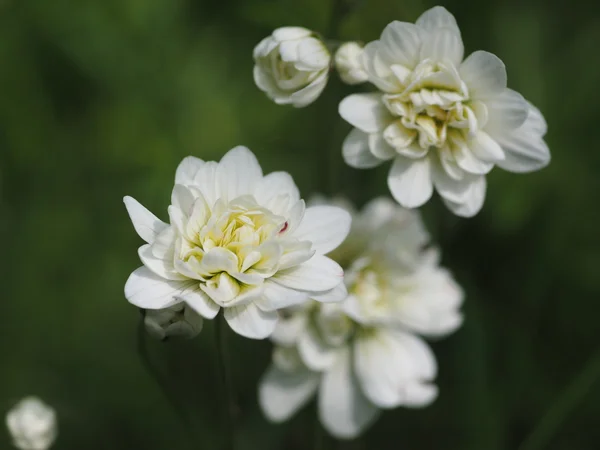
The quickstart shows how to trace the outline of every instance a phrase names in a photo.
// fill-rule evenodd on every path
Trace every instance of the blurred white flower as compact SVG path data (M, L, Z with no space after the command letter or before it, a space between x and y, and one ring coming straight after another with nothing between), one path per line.
M140 248L138 253L144 265L132 273L125 286L125 295L129 302L143 309L162 309L184 302L206 319L212 319L224 307L224 316L232 329L242 336L258 339L268 337L274 329L278 318L277 309L306 301L309 297L318 297L325 301L336 300L331 293L343 286L343 270L337 263L324 255L338 246L348 234L351 218L349 213L339 207L321 206L306 208L290 175L284 172L275 172L265 176L253 153L245 147L235 147L218 162L206 162L194 157L186 157L178 167L169 212L170 224L164 223L131 197L125 197L124 201L136 231L148 243Z
M436 361L429 347L419 336L444 336L456 330L463 321L459 310L464 295L448 271L439 266L436 249L424 249L430 240L417 213L406 210L386 199L376 199L366 206L362 213L355 216L349 238L331 255L346 267L345 283L348 291L347 298L341 303L310 303L287 309L271 338L276 345L272 364L261 381L259 389L259 402L266 416L275 423L287 420L318 391L318 406L321 423L332 435L341 438L355 438L376 419L380 409L428 406L437 396L437 388L434 383L437 371Z
M331 60L331 56L325 44L310 30L299 27L283 27L275 30L272 35L262 40L254 49L254 78L256 85L278 104L291 104L296 107L304 107L316 100L326 86Z
M203 320L201 316L184 303L179 303L175 305L164 309L152 310L146 310L144 321L148 333L159 340L163 340L168 337L193 338L199 334L203 325Z
M342 81L351 85L362 83L368 81L368 75L364 69L361 56L364 48L356 42L346 42L340 46L336 52L334 57L336 70L337 70Z
M50 448L57 436L57 423L55 411L49 406L44 403L38 398L31 396L23 399L8 412L6 419L6 423L15 447L22 450L45 450Z
M549 150L543 138L546 132L546 124L541 113L518 93L507 88L507 76L505 66L499 58L485 51L476 51L463 61L463 42L455 18L445 9L439 6L426 11L414 24L394 21L385 28L379 40L369 43L363 51L363 64L368 74L369 81L379 89L377 93L349 95L340 103L339 110L342 117L356 128L348 135L343 146L344 159L350 166L368 169L393 158L393 164L388 177L388 185L394 198L402 205L409 208L419 207L429 200L435 187L446 205L457 215L467 217L475 215L482 207L486 190L486 175L495 165L513 172L531 172L542 168L550 162Z

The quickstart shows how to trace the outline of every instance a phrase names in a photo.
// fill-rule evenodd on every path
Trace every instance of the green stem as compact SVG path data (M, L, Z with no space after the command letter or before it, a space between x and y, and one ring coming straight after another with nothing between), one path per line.
M158 368L152 362L148 349L146 341L146 332L144 320L145 320L146 311L140 308L140 319L138 324L137 337L137 353L146 371L154 380L169 404L174 414L182 424L183 428L189 439L189 442L195 442L195 437L192 431L193 429L192 423L185 412L178 403L170 391L168 380L163 376Z
M215 324L215 338L218 356L218 367L225 399L225 411L224 418L225 450L235 450L235 420L236 408L231 374L228 362L228 356L226 338L227 324L222 312L220 313Z
M600 351L590 358L582 370L571 382L559 396L531 433L520 446L518 450L539 450L545 448L550 442L555 434L570 415L583 400L600 376Z

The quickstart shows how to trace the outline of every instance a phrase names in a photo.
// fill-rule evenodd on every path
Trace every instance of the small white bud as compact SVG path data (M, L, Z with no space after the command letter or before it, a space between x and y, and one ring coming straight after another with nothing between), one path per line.
M57 434L56 414L54 410L39 399L35 397L27 397L22 400L9 411L6 417L6 423L13 440L13 445L20 450L45 450L49 449L56 438Z
M274 31L272 35L262 40L255 48L253 54L255 63L254 72L254 80L258 87L270 98L278 104L290 104L296 107L304 107L315 101L324 89L327 82L331 60L331 56L325 44L310 30L299 27L283 27Z
M335 55L335 66L342 81L350 85L359 84L368 81L368 75L362 63L362 59L363 47L356 42L346 42L339 47Z
M149 334L158 339L162 340L168 337L178 337L190 339L198 335L202 329L203 323L203 318L190 308L184 303L180 303L171 307L157 310L146 310L145 320L144 318L146 328Z

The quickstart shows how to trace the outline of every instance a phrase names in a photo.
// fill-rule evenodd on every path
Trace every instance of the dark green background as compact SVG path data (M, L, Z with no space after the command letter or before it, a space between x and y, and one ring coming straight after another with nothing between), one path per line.
M0 1L0 276L0 405L2 414L23 395L37 394L58 409L61 433L54 448L60 449L217 449L221 445L219 384L216 369L212 323L207 322L201 337L192 342L150 343L151 359L169 379L170 388L192 417L194 439L189 439L153 379L145 372L136 352L137 311L125 301L122 288L129 273L139 265L136 250L142 242L134 232L121 199L130 194L165 219L176 164L186 154L215 160L234 145L245 144L256 152L265 172L284 169L292 173L305 196L315 192L345 192L360 204L386 191L386 168L362 172L343 167L339 147L349 128L336 114L337 103L351 89L333 77L324 95L306 110L275 106L253 85L251 49L277 26L302 25L323 32L330 27L331 0L246 0L224 1L160 0L4 0ZM454 336L433 345L440 362L440 397L430 409L387 412L360 442L342 445L325 441L327 448L431 450L515 450L534 429L540 430L523 450L590 450L600 448L600 328L598 319L600 295L600 195L599 88L600 3L454 0L444 3L457 17L468 52L482 48L500 56L508 66L509 84L541 108L548 120L552 165L540 172L522 176L495 170L489 175L488 197L481 213L473 219L454 218L436 198L423 208L428 225L444 252L444 261L467 291L465 324ZM240 410L239 449L313 449L314 413L313 405L285 426L271 426L263 419L256 405L256 384L270 357L270 344L228 336ZM392 19L411 21L434 3L411 0L364 0L344 18L336 17L340 38L374 39ZM0 449L9 448L8 435L0 431Z

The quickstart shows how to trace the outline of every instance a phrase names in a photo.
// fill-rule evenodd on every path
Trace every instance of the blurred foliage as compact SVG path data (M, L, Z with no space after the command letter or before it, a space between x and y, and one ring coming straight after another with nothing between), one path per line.
M223 441L212 322L194 342L149 343L152 360L171 381L172 394L184 405L194 424L190 438L136 354L137 311L122 297L126 276L139 265L135 249L142 243L133 230L120 199L128 193L164 218L176 165L185 154L216 160L233 145L246 144L256 152L265 171L286 170L292 173L306 197L313 192L346 193L358 204L386 191L386 168L364 172L342 167L340 144L349 127L337 117L337 103L350 89L333 77L321 100L304 110L275 106L252 84L252 47L276 26L303 25L323 32L337 21L340 38L374 40L391 19L411 21L434 3L421 1L357 0L355 9L343 18L330 18L330 0L1 0L0 9L0 232L5 236L0 267L2 273L0 402L2 412L24 395L36 394L57 408L61 423L56 449L214 449ZM591 2L450 0L444 3L457 17L468 52L482 48L498 54L508 66L509 83L542 109L548 120L553 163L540 173L517 175L495 170L490 174L487 201L481 214L469 221L452 217L436 199L424 208L425 219L444 252L444 260L467 291L465 326L452 337L433 344L440 366L440 399L428 409L388 411L360 442L325 446L349 449L489 450L516 449L550 410L540 445L526 450L593 450L600 441L600 384L598 377L600 274L600 211L595 194L600 193L600 144L598 136L600 65L596 56L600 42L600 4ZM230 336L231 355L240 408L239 449L312 449L315 431L314 404L284 426L268 425L256 406L256 384L270 357L270 344ZM8 448L8 437L0 432L0 448Z

